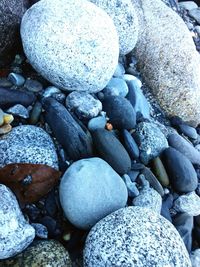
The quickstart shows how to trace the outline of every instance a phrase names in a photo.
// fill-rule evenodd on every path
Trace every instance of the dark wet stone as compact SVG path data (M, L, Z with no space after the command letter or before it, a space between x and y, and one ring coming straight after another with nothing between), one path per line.
M108 163L109 163L112 168L116 171L121 174L124 174L128 172L131 168L131 161L129 156L127 152L123 146L120 142L113 134L113 133L108 131L104 129L98 129L92 133L93 141L98 152L103 159Z
M43 239L47 239L48 237L48 232L47 227L41 224L37 223L32 223L31 225L35 230L35 235L40 238Z
M130 170L127 174L130 178L132 182L136 182L135 181L137 178L139 174L139 171Z
M48 195L45 200L45 207L47 212L50 216L54 217L57 211L57 206L55 196L54 190L52 190Z
M4 109L7 108L8 108L17 104L20 104L26 107L32 104L36 99L36 98L33 93L18 91L20 90L13 90L5 88L0 87L0 108Z
M32 92L36 92L36 93L40 91L42 91L43 87L43 86L39 81L31 79L26 79L24 86L28 91Z
M131 159L135 159L139 158L139 149L137 144L130 133L126 130L123 130L122 133L123 137L124 145L131 158Z
M137 163L133 162L132 161L131 170L139 170L137 171L142 170L145 168L145 165L141 163Z
M39 121L40 116L42 112L42 105L38 100L34 105L32 110L31 111L30 116L29 123L34 125L38 123L37 122Z
M47 229L49 234L49 237L56 237L57 233L56 229L57 227L57 225L56 220L49 216L46 216L44 217L39 220L39 223L44 224L42 225L46 226Z
M179 125L183 124L183 120L179 117L178 116L174 116L170 118L171 125L174 127L178 127Z
M36 204L29 204L27 205L26 206L24 212L27 214L31 221L35 221L38 217L40 214L40 210L34 205Z
M167 194L169 195L165 195L163 198L161 211L161 215L171 222L172 222L172 219L170 215L170 209L172 208L173 204L173 195L171 194Z
M175 149L171 147L168 147L163 153L163 155L164 165L166 169L171 183L174 189L178 192L186 193L194 191L197 187L197 175L194 168L192 164L187 157L186 157L181 153Z
M163 186L168 186L169 184L169 178L167 174L164 166L160 158L158 157L156 157L156 158L152 160L152 164L153 170L157 178L162 185Z
M135 127L136 123L136 114L131 104L128 100L123 97L119 96L109 96L104 99L102 103L103 103L103 109L106 113L109 118L111 123L114 127L114 128L121 129L132 129Z
M180 124L178 128L180 132L181 133L182 133L187 136L191 139L196 140L198 136L197 133L197 132L195 128L185 124L181 124L181 126Z
M52 98L45 98L43 101L43 105L46 112L45 117L47 122L51 128L56 138L64 148L69 158L73 160L77 160L83 158L92 156L92 141L90 136L86 134L80 126L71 115L64 106Z

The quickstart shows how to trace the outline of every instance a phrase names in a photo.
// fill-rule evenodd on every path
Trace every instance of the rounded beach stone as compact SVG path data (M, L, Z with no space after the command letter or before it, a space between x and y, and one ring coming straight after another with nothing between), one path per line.
M41 128L35 126L29 125L18 126L13 128L12 131L7 134L0 137L0 149L1 153L0 162L0 167L4 167L8 164L15 163L24 163L41 164L45 164L53 168L58 169L58 160L55 148L50 136Z
M30 8L25 14L22 20L21 27L21 35L25 53L31 64L39 73L56 86L65 90L72 90L92 92L97 92L103 89L111 78L115 70L118 63L119 47L118 42L118 38L116 30L112 20L104 11L89 1L81 0L71 0L73 1L61 0L54 1L48 0L41 0Z
M179 234L172 224L165 219L165 218L149 209L140 207L127 207L112 213L97 223L91 230L86 240L84 251L84 267L121 266L139 267L143 266L148 267L156 266L185 267L191 267L191 264L188 253L182 240Z
M59 189L61 205L68 220L78 228L87 229L91 227L101 219L112 212L125 206L127 201L128 195L126 185L121 178L105 161L99 158L90 158L77 161L70 166L62 177Z

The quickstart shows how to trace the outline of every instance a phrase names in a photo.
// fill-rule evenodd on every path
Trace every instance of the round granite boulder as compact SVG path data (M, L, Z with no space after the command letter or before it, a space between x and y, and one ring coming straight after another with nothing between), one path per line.
M71 0L73 1L61 0L54 1L48 0L41 0L30 8L25 14L22 20L21 27L21 34L24 50L27 57L32 66L44 77L56 86L64 90L72 90L92 92L96 92L102 90L106 85L114 73L118 63L119 48L117 32L111 18L107 15L105 11L88 1L82 0Z
M191 264L188 253L182 240L179 234L173 225L163 217L147 208L137 207L127 207L112 213L97 223L91 230L86 240L84 252L84 267L120 266L133 267L150 267L154 266L187 267L191 267Z

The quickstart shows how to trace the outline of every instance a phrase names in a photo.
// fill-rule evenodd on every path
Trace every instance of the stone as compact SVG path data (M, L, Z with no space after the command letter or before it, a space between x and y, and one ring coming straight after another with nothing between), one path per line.
M9 113L15 116L17 116L25 119L29 118L29 111L24 106L20 104L18 104L14 105L15 106L9 108L7 111Z
M28 1L24 0L2 0L0 4L0 66L4 66L6 64L10 61L10 55L14 56L19 45L20 40L19 35L19 31L21 19L26 10L28 6Z
M119 140L115 137L113 133L108 131L104 129L98 129L91 133L93 134L92 135L94 144L100 156L117 172L122 175L128 172L131 168L131 160L127 152L124 147Z
M120 63L118 63L118 64L113 75L113 77L120 78L122 78L123 77L125 73L125 69L123 65Z
M145 164L148 164L149 161L155 158L160 155L162 151L168 147L168 143L167 140L164 135L161 131L156 124L147 122L140 122L142 123L138 123L135 129L134 135L134 138L138 145L140 153L140 157L141 161Z
M139 267L143 266L147 267L158 266L164 266L191 267L191 264L188 253L182 240L179 234L173 225L160 215L147 208L139 207L127 207L112 213L100 221L92 228L87 237L84 250L84 267L119 266L130 266Z
M12 82L12 84L18 86L22 86L25 82L25 80L23 76L19 74L15 73L10 73L8 76L8 80Z
M199 7L194 9L189 10L188 15L189 13L189 16L196 20L197 23L200 24L200 8Z
M190 256L191 264L192 262L192 267L199 267L200 265L200 249L195 249L195 250L191 252Z
M172 208L173 204L173 196L172 194L168 194L163 197L161 212L161 215L167 219L168 221L172 222L171 214L170 213L170 209Z
M31 109L29 123L34 125L37 124L38 120L39 121L40 116L42 112L42 104L38 101L37 100L33 106L32 111Z
M70 1L64 0L59 0L55 2L50 0L42 0L35 4L27 11L23 17L20 30L24 51L30 63L40 74L54 85L64 90L88 91L89 93L101 91L106 85L112 76L118 63L119 50L118 35L112 20L104 11L89 1L81 0L74 0Z
M139 19L139 38L133 53L138 60L138 66L145 83L147 84L163 109L169 116L179 116L185 121L195 125L196 126L200 121L200 77L199 73L200 65L200 56L197 51L190 32L182 19L178 14L168 7L161 0L132 0L133 6L135 7L137 15Z
M82 128L71 115L64 106L54 99L50 97L49 98L45 98L43 102L43 106L46 112L45 117L57 140L63 147L69 159L73 160L77 160L81 158L90 157L92 154L92 139Z
M121 129L132 129L135 127L136 121L136 114L131 104L126 98L119 96L107 96L103 101L103 109L106 113L109 118L109 120L113 126L114 128Z
M132 51L136 44L138 37L138 19L135 10L132 5L131 0L90 0L90 2L92 2L98 6L106 11L108 15L112 18L118 33L119 39L119 45L120 53L121 55L125 55Z
M194 168L192 164L187 157L186 157L181 153L177 150L171 147L168 147L163 153L163 162L168 174L171 184L175 191L183 193L188 193L194 191L197 187L198 182L197 177L197 175Z
M11 266L16 267L21 266L21 265L25 267L42 266L66 267L72 267L72 264L70 259L69 254L65 248L58 241L54 240L37 240L32 243L25 251L18 255L10 259L0 262L0 267L7 267Z
M94 98L92 95L85 92L80 92L74 91L67 96L66 101L66 106L69 111L74 112L75 112L80 119L90 119L97 116L102 110L102 104L99 100Z
M175 200L173 208L178 212L181 212L186 213L191 216L196 216L200 215L200 198L194 191L192 192L185 194L187 195L182 195L180 196Z
M187 157L191 162L193 164L200 165L200 153L194 146L181 136L177 134L172 134L168 136L168 141L169 145L177 150Z
M183 8L189 11L190 10L198 8L198 5L193 1L182 1L184 2L179 2L178 5Z
M197 132L195 128L190 126L186 124L181 124L180 126L179 124L179 128L178 126L180 132L189 137L190 139L195 140L199 137L198 136Z
M0 137L0 167L2 168L8 164L15 163L24 163L41 164L45 164L53 168L58 169L58 160L55 148L52 140L50 136L41 128L35 126L29 125L23 125L12 128L12 131L7 134Z
M130 131L129 133L126 129L122 131L123 138L124 144L125 147L131 158L131 159L135 160L133 159L138 159L139 157L139 150L138 146L130 133Z
M43 93L43 97L50 97L56 94L62 93L60 92L62 91L58 88L54 86L48 86L44 91Z
M104 129L106 125L106 118L103 116L100 116L93 118L89 120L88 124L88 128L90 131L94 131L98 129Z
M128 192L128 196L132 198L135 197L137 197L139 195L139 191L137 187L135 182L132 182L132 181L129 175L125 174L122 177L122 178L124 181L126 185Z
M38 223L32 223L31 225L35 230L35 235L39 238L43 239L47 239L48 237L48 231L46 227L46 226L43 225Z
M166 171L164 166L160 158L158 157L156 157L156 158L152 160L152 162L153 170L157 178L161 184L163 186L167 187L169 184L169 178Z
M87 229L91 227L101 219L112 212L125 206L126 204L128 195L126 187L122 179L104 160L95 157L95 158L84 159L73 163L67 170L62 177L59 189L61 205L68 220L78 228Z
M37 93L43 90L43 86L39 81L28 78L28 80L27 78L24 85L24 89L25 87L28 91L32 92Z
M35 237L35 232L34 228L30 225L28 223L23 216L18 204L17 200L15 196L11 191L11 190L4 185L1 184L0 187L0 259L6 259L10 257L14 256L18 253L22 252L24 249L28 247Z
M103 89L102 93L103 92L105 96L111 96L109 95L116 96L120 96L125 97L128 93L128 87L125 81L121 78L114 78L116 77L112 78L111 79L104 89Z

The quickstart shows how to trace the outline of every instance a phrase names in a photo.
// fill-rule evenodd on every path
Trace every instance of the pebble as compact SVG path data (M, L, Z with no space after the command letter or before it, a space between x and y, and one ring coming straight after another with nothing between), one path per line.
M173 195L171 194L167 194L169 195L165 195L163 198L161 211L161 215L167 219L168 221L172 222L172 219L170 213L170 209L172 208L173 204Z
M122 131L123 138L124 144L125 147L130 156L130 158L134 160L134 159L138 159L139 157L139 149L137 144L130 133L130 132L125 129L125 130Z
M132 198L138 196L139 194L139 190L138 190L135 182L132 182L132 181L129 175L125 174L122 177L122 178L126 185L128 192L128 196Z
M196 20L197 23L200 24L200 8L197 8L189 10L188 15L189 13L189 16Z
M156 158L152 160L152 164L153 170L156 176L156 177L161 184L161 185L165 187L169 186L169 178L166 171L164 166L160 158L161 157L156 157Z
M46 112L45 117L46 120L53 132L55 137L58 141L63 147L69 159L73 160L77 160L81 158L90 157L92 154L92 140L90 136L84 132L84 131L67 110L64 106L54 99L52 98L45 98L43 102L43 106Z
M22 117L20 118L28 119L29 117L29 111L24 106L20 104L18 104L14 105L15 106L9 108L7 111L9 113L15 116Z
M107 215L116 210L125 206L127 201L128 193L125 184L121 178L104 160L95 157L95 158L84 159L73 163L64 174L61 180L59 191L61 205L68 220L77 227L83 229L88 229Z
M98 129L104 129L106 125L106 121L107 123L105 116L99 116L94 118L93 118L89 120L88 124L88 128L90 131L94 131Z
M17 200L15 196L11 191L11 190L4 185L1 184L0 187L0 259L6 259L10 257L14 256L18 253L22 252L26 248L28 247L33 240L35 236L35 231L33 227L27 223L19 207Z
M35 235L39 238L43 239L47 239L48 237L48 231L46 227L46 226L43 225L38 223L31 223L31 225L35 230Z
M191 252L190 256L191 264L192 262L192 267L199 267L200 265L200 249L198 248L199 249L195 249L195 250Z
M46 228L48 232L49 238L56 238L57 236L57 223L55 219L50 216L45 216L39 220L40 224L41 224L46 227Z
M168 174L171 183L175 191L183 193L186 193L194 191L197 187L197 183L198 183L197 179L197 175L193 166L187 157L186 157L181 153L175 149L171 147L168 147L163 153L163 158L164 162L163 162Z
M42 104L38 101L37 100L33 106L32 111L31 109L29 123L34 125L38 123L40 116L42 112Z
M140 122L142 123L138 123L135 129L133 136L139 147L140 154L140 158L142 162L143 163L148 165L149 161L155 158L160 155L163 150L168 147L168 143L167 140L164 135L161 131L156 124L147 122Z
M135 182L140 172L139 171L135 171L131 169L127 174L130 178L132 182Z
M43 97L50 97L56 94L62 93L61 92L61 90L54 86L50 86L46 88L43 93Z
M198 5L193 1L182 1L184 2L180 2L177 4L181 7L182 7L187 10L190 10L198 8Z
M109 118L109 120L113 126L114 128L121 129L132 129L135 127L136 123L136 114L131 104L128 100L123 97L119 96L108 96L110 97L106 97L103 101L103 109L106 113Z
M128 94L128 90L129 90L127 85L125 81L121 78L111 78L111 79L103 90L102 92L104 93L105 97L110 96L120 96L124 97Z
M93 132L92 133L93 141L96 148L101 157L108 163L109 163L112 168L117 172L120 174L124 174L128 172L131 168L131 160L127 152L123 146L120 142L114 135L113 133L108 131L104 129L99 129Z
M91 94L84 92L78 92L74 91L67 96L66 101L66 106L69 111L75 112L80 119L90 119L97 116L102 110L102 104L99 100L94 98Z
M113 77L120 78L122 78L123 77L125 73L125 69L123 65L120 63L118 63L118 64L113 75Z
M140 88L142 87L142 83L136 76L129 74L125 74L123 77L126 82L128 83L128 82L133 80L134 81L136 86Z
M6 78L1 78L0 76L0 87L8 88L12 87L13 84Z
M114 212L103 219L94 226L89 233L86 240L83 257L84 259L84 266L90 267L111 266L130 266L139 267L144 266L148 267L157 266L178 266L191 267L191 264L188 253L180 236L174 226L160 215L147 208L141 207L127 207Z
M25 80L23 76L19 74L15 73L11 73L8 75L8 79L12 84L20 87L21 85L22 87L25 82Z
M26 79L24 86L28 91L32 92L37 93L43 90L43 86L39 81L28 78L29 79Z
M193 164L195 164L200 165L200 152L190 143L184 138L181 136L177 134L172 134L168 136L168 141L169 145L177 150L187 157L191 162Z
M199 137L198 136L197 132L195 128L190 126L186 124L183 124L179 125L179 131L190 138L190 139L195 140Z

